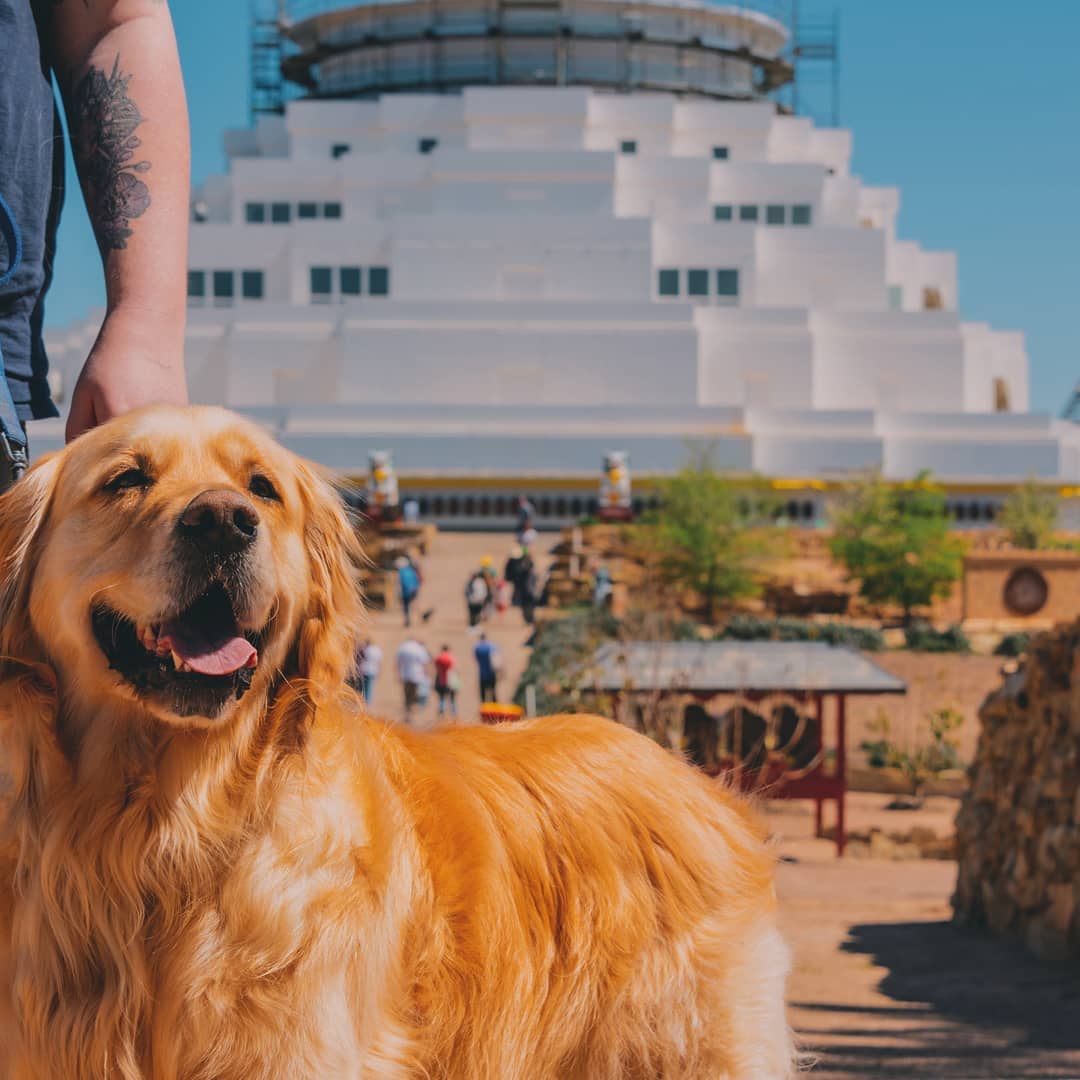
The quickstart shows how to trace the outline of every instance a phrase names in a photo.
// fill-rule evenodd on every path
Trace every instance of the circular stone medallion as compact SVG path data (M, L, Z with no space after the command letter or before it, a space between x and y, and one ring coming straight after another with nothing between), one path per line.
M1027 566L1014 570L1007 579L1003 592L1004 603L1009 610L1016 615L1027 616L1034 615L1044 607L1048 598L1048 585L1043 575L1035 568Z

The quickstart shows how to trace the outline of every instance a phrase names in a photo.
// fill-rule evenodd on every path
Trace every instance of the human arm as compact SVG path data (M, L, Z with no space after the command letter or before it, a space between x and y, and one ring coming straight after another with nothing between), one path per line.
M190 170L188 121L180 66L169 10L164 0L57 0L48 49L65 104L74 157L103 263L107 306L104 323L74 389L66 433L68 439L116 415L150 402L185 403L187 396L183 363Z

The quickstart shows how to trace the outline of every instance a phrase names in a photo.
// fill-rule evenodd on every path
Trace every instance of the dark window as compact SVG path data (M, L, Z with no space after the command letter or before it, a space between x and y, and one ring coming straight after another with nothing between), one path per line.
M299 219L315 219L318 215L318 205L314 202L299 202L297 209L297 215Z
M717 295L723 297L737 297L739 294L739 271L736 269L721 269L717 271Z
M504 516L507 512L507 499L503 496L497 496L494 500L494 514L497 516Z
M713 215L715 221L733 221L733 206L729 204L723 204L713 206Z
M478 507L480 516L486 517L490 515L491 511L491 499L487 496L480 496Z
M658 292L660 296L679 296L679 270L665 268L658 271Z
M786 515L790 520L794 520L797 518L799 509L797 502L791 500L786 507Z
M285 202L276 202L271 204L271 219L272 223L289 223L291 219L291 207L289 203Z
M954 508L954 513L957 521L962 521L966 520L967 513L966 512L966 507L962 504L956 504Z
M432 514L437 517L442 515L444 511L444 498L438 495L433 497L432 502Z
M389 267L369 267L368 272L368 294L372 296L388 296L390 289L390 282Z
M323 216L327 219L338 219L342 218L342 204L339 202L328 202L323 205Z
M635 516L639 516L643 514L645 509L645 502L640 498L634 498L632 501L632 509Z
M786 206L777 204L771 204L766 207L766 224L771 225L781 225L785 224L786 218Z
M700 297L708 295L708 285L709 273L707 269L691 269L687 271L687 295Z
M310 267L310 287L312 295L316 297L328 297L332 291L332 270L328 267Z
M554 510L557 517L565 517L568 513L567 499L561 496L556 498Z
M713 148L712 155L715 160L729 160L729 148L726 146L714 146Z
M792 207L792 224L798 226L807 226L811 225L812 215L812 206L805 204L797 204Z
M427 517L429 510L429 500L427 496L420 496L417 501L419 515L422 517Z
M264 299L264 273L260 270L244 270L241 275L242 296L246 299Z
M570 501L570 512L575 517L580 517L583 512L583 500L579 497L573 497Z
M187 275L187 297L198 298L206 297L206 276L204 271L189 271Z
M234 295L234 275L233 271L225 270L217 270L213 272L213 293L215 298L226 299L232 299Z
M245 219L247 223L263 223L266 219L266 208L265 204L256 202L250 202L245 204Z
M551 498L546 496L540 498L537 502L537 507L539 516L547 518L551 516L552 512L552 502Z
M811 501L805 501L802 505L802 515L805 520L812 521L815 516L815 504Z
M656 511L661 507L661 499L657 496L653 496L647 500L649 510Z
M420 154L429 154L438 146L439 140L433 137L424 137L419 139L418 144L418 149Z
M334 159L338 159L350 153L351 151L351 144L337 143L332 146L332 156Z
M759 218L759 208L755 205L741 205L739 208L739 221L751 221L756 222Z
M447 512L449 516L458 516L460 509L460 503L458 497L452 495L447 498Z
M464 497L463 502L463 514L470 517L475 515L476 506L474 497L470 495Z
M636 154L637 150L637 140L622 140L620 143L620 152L623 154Z
M596 515L599 510L599 500L595 497L588 498L587 507L587 514L591 516Z
M361 268L357 267L342 267L340 270L340 291L342 295L353 296L357 296L361 294Z

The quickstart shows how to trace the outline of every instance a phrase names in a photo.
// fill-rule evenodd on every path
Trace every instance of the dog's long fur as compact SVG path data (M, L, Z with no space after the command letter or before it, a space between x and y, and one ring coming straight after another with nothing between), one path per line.
M768 1080L788 1076L792 1055L782 1007L787 954L774 926L773 866L758 827L737 799L644 738L609 720L575 717L419 734L365 717L345 683L361 613L353 585L354 536L328 486L258 430L221 411L158 409L139 412L89 434L34 469L0 501L0 713L11 780L0 893L0 1075L16 1080L258 1080L264 1078L455 1077L464 1080L648 1080L680 1077ZM185 721L148 707L110 671L89 629L89 605L104 593L136 606L159 572L162 537L191 497L210 484L244 491L253 461L279 485L282 504L264 508L267 538L258 569L274 589L258 671L249 693L214 723ZM103 496L104 471L133 455L158 477L150 491Z

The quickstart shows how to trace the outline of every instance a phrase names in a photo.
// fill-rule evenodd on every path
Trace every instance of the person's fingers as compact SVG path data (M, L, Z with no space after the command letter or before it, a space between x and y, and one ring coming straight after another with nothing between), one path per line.
M71 406L65 430L65 441L70 442L95 425L95 414L92 388L86 380L79 378L72 396Z

